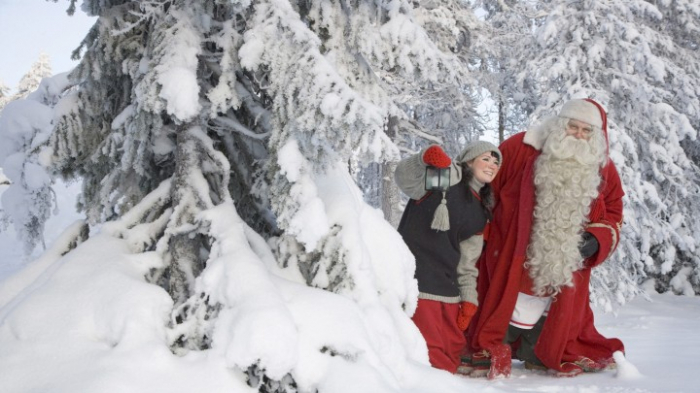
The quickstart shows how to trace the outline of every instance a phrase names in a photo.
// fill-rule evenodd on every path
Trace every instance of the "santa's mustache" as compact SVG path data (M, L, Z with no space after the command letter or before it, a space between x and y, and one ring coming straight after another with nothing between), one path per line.
M590 140L578 139L570 135L564 134L547 143L544 148L544 153L551 155L554 159L577 162L582 165L593 165L597 164L599 155L596 148L593 139Z

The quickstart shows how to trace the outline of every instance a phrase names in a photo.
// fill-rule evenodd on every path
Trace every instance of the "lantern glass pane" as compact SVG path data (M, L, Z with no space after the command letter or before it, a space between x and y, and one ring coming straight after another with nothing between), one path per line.
M449 188L450 174L450 167L442 169L430 166L426 167L425 186L426 191L445 191Z

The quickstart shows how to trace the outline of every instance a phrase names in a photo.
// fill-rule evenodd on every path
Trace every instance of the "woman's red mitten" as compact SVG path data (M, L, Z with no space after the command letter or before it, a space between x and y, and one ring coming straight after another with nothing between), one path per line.
M443 150L440 146L435 145L429 147L424 153L422 158L424 163L431 166L438 168L446 168L450 166L451 162L450 158Z

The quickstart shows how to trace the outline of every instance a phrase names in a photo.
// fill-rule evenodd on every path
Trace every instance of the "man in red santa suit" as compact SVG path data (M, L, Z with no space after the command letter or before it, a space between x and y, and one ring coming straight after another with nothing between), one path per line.
M594 318L589 302L589 284L592 268L604 262L616 248L622 223L622 198L624 194L618 173L608 154L607 122L606 113L598 103L589 99L574 99L565 104L558 115L545 121L536 128L515 135L501 143L502 166L492 185L496 200L489 238L479 264L479 308L468 333L472 353L471 366L487 371L489 379L510 375L512 357L525 361L525 367L547 369L558 375L571 376L603 369L614 364L613 352L625 350L620 340L604 338L594 327Z

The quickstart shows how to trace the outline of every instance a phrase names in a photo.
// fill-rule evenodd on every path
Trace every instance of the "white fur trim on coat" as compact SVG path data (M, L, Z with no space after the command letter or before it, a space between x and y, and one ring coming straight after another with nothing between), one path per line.
M557 123L559 118L555 116L547 119L540 124L534 127L530 127L525 133L523 143L531 146L537 150L541 151L548 137L551 133L554 128L551 123Z
M538 297L519 292L514 310L511 318L510 325L527 330L532 329L539 319L549 309L551 302L551 297Z

